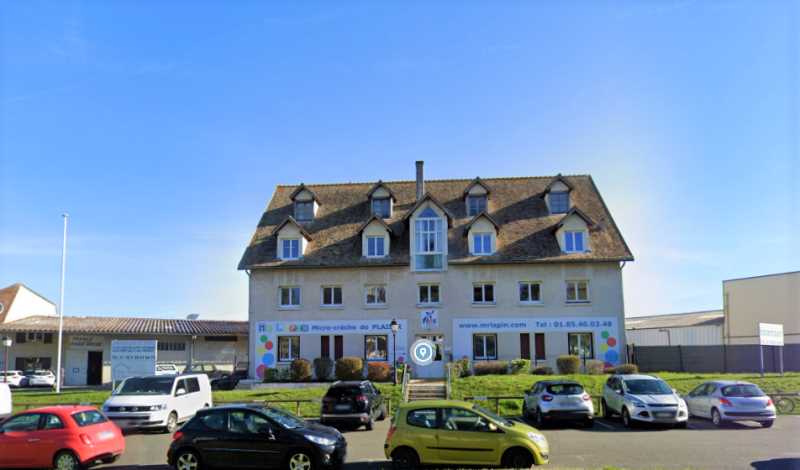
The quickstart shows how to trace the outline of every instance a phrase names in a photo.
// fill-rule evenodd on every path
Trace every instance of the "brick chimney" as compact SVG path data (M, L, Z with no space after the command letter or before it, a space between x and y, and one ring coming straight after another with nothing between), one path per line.
M425 193L423 169L424 161L420 161L416 161L416 200L420 201Z

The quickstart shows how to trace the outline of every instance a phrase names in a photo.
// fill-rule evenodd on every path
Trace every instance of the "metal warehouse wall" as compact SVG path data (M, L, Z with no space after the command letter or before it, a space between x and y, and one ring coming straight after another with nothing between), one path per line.
M720 345L716 346L630 346L633 357L633 362L637 364L642 372L654 372L661 371L710 373L717 372L760 372L760 366L758 345ZM785 371L800 371L800 344L792 344L784 346L783 358ZM779 372L779 347L764 347L764 363L766 372Z
M704 326L665 328L669 333L656 328L638 329L626 329L626 335L628 344L632 344L644 346L709 345L719 345L723 344L723 329L721 325L704 325Z

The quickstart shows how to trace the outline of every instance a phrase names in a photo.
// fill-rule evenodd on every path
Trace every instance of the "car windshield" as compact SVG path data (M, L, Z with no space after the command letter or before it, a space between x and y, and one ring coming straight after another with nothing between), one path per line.
M93 410L88 410L72 414L72 418L79 427L83 427L103 423L107 421L103 415L97 411Z
M135 377L126 379L117 389L114 394L117 395L166 395L171 394L174 379L171 377L149 377L139 378Z
M664 382L660 380L644 379L638 379L636 380L626 380L625 383L628 393L639 395L666 395L673 394L672 389Z
M281 426L287 429L296 429L305 426L305 421L283 410L272 408L264 408L260 411L273 421L277 423Z
M547 390L550 394L559 395L579 395L583 393L583 387L578 384L553 384L547 386Z
M722 395L726 397L761 397L765 396L764 392L757 386L753 384L738 384L723 387L721 390Z
M33 375L38 376L47 376L51 374L51 372L50 371L42 370L36 370Z
M478 405L474 405L474 409L489 417L489 418L506 426L513 426L514 424L513 422L494 413Z

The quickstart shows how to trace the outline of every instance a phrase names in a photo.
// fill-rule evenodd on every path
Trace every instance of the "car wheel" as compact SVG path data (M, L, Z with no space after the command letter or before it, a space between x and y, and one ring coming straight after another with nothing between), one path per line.
M764 428L769 428L773 426L774 422L774 420L770 420L768 421L764 421L760 422L760 425Z
M607 419L608 419L612 418L613 414L609 408L605 400L603 399L602 398L601 404L602 416Z
M539 407L537 407L534 414L534 420L537 428L543 427L544 423L544 420L543 415Z
M176 470L199 470L201 467L200 461L198 455L194 452L190 450L183 450L177 455L174 466Z
M520 469L528 469L532 467L534 463L532 455L527 451L520 449L512 449L505 454L502 460L502 465L507 468Z
M74 453L70 451L62 451L57 454L54 459L54 466L53 464L55 470L79 470L83 468Z
M523 399L522 408L522 417L525 418L529 418L529 414L530 414L527 404L527 401Z
M374 426L374 420L372 416L370 415L367 422L365 424L365 428L368 432L369 431L373 430Z
M627 409L628 408L623 408L622 413L622 419L623 425L627 428L631 428L633 424L633 422Z
M715 426L719 427L723 424L720 412L715 408L713 410L712 408L711 418L712 422Z
M592 428L594 425L594 419L592 418L587 418L583 423L584 428Z
M166 431L169 433L174 433L178 426L178 418L177 413L173 411L174 412L171 412L167 419L166 427Z
M684 421L682 422L676 423L674 427L677 429L687 429L688 427L688 421Z
M385 419L387 415L387 409L385 404L381 406L380 416L379 414L378 420L381 421L385 420Z
M314 468L312 456L307 453L308 452L302 451L291 452L288 461L287 470L310 470Z
M393 470L414 470L418 468L420 464L419 458L414 450L407 448L402 448L394 451L391 455Z

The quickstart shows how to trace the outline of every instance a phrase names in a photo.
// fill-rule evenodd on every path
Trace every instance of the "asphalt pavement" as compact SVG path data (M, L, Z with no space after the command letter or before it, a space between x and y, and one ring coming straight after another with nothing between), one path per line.
M542 430L551 444L551 464L544 468L564 469L595 468L610 465L631 469L708 469L800 470L800 416L780 416L772 428L765 429L755 424L734 424L718 429L707 421L692 419L688 429L677 429L642 427L627 431L618 420L599 419L593 429L573 428L546 428ZM167 434L129 434L127 438L127 451L118 462L103 468L119 470L166 470L166 452L172 438ZM389 469L383 454L383 444L389 424L387 420L377 423L373 431L356 430L344 432L348 442L348 461L345 470Z

